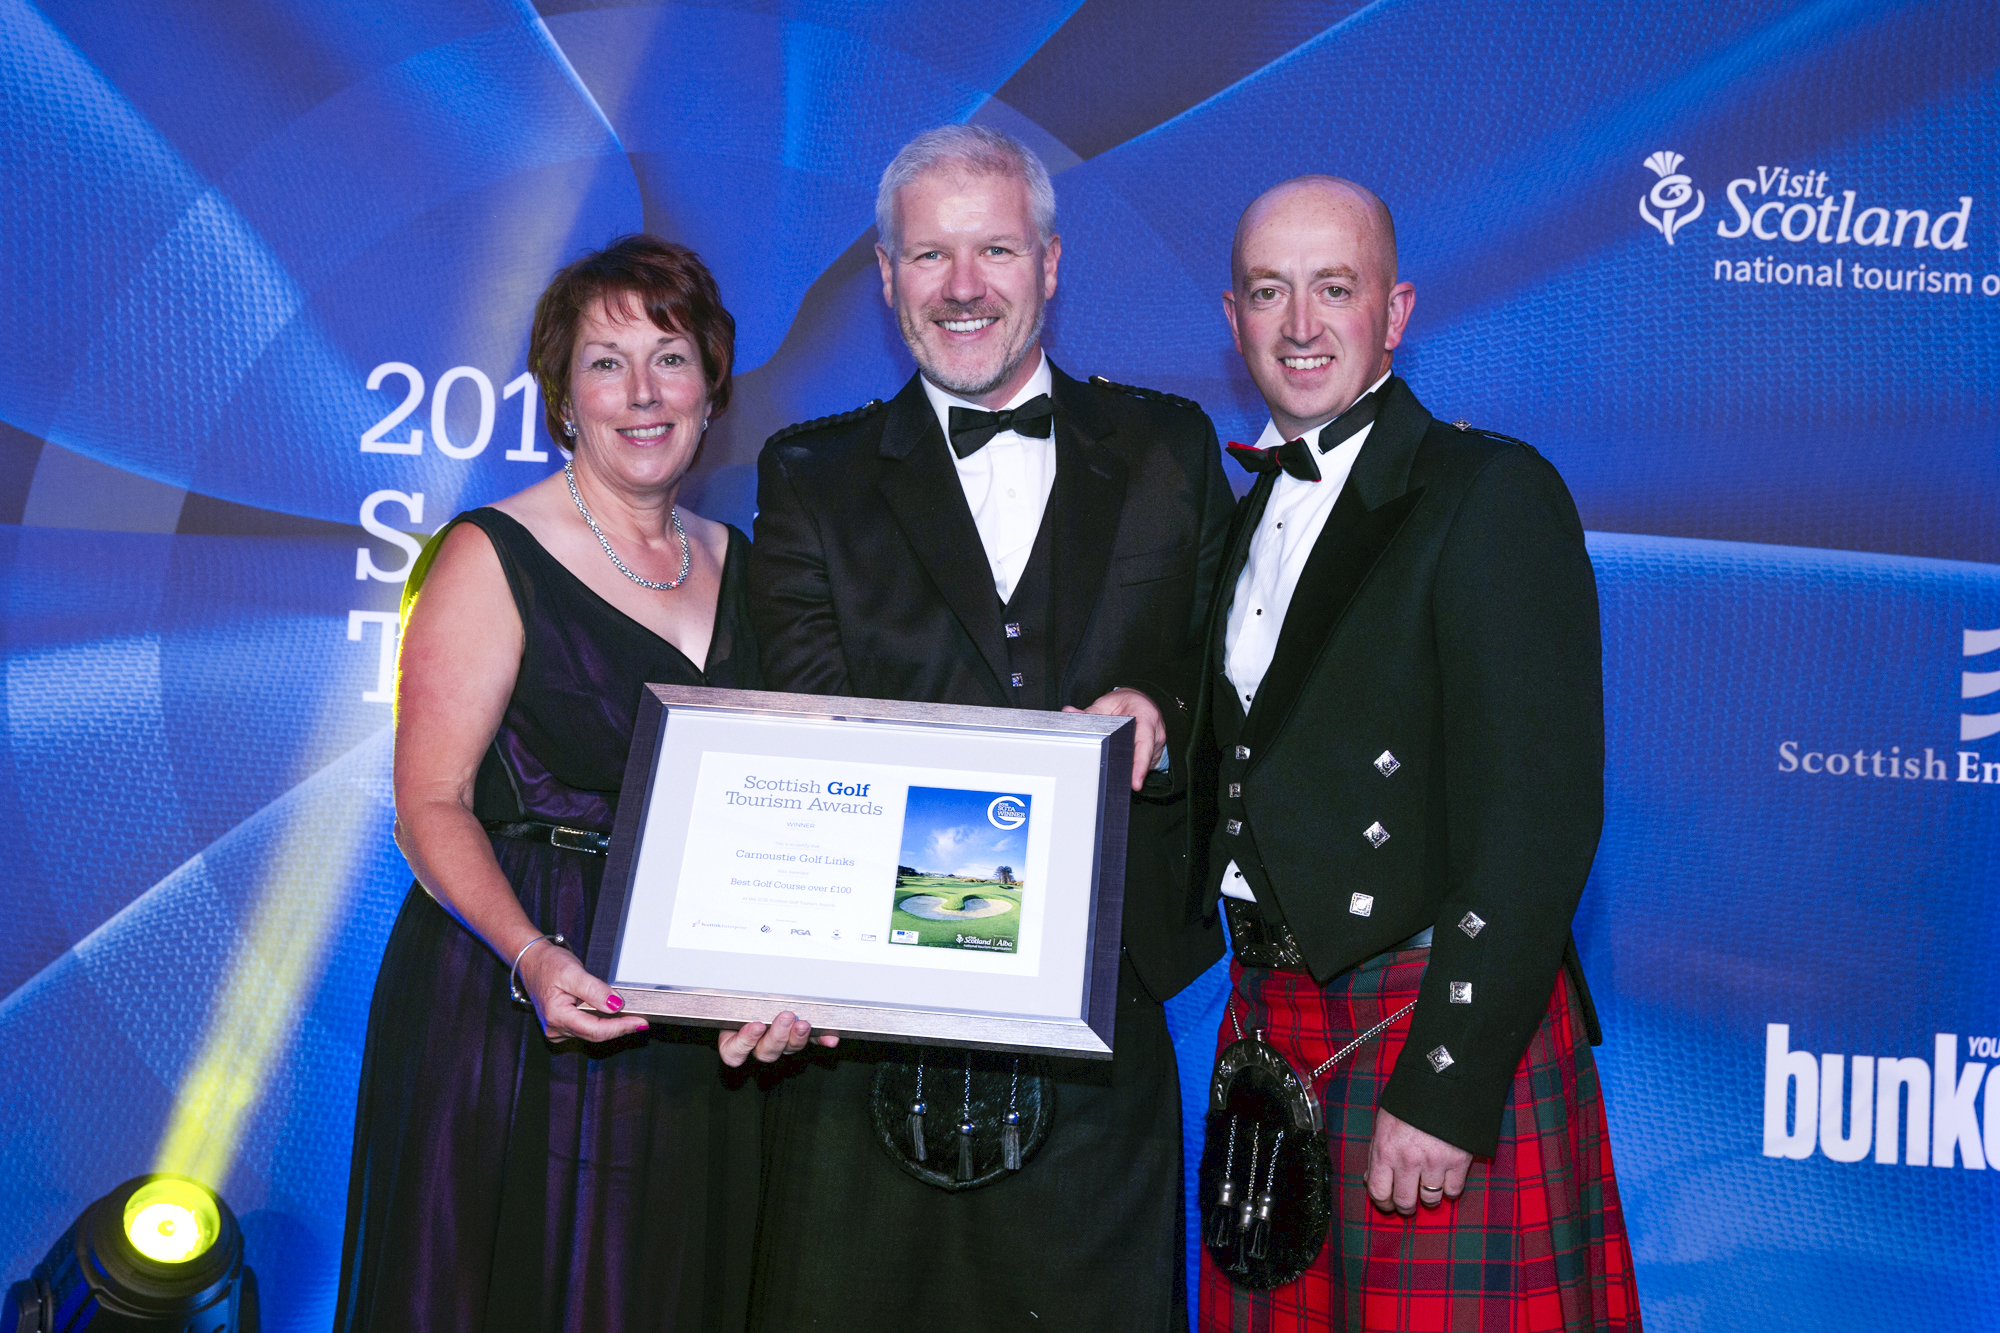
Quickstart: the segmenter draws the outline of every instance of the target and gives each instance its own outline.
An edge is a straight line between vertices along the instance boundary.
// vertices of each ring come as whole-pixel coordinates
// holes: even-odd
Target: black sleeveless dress
[[[370,1014],[358,1100],[336,1330],[589,1330],[593,1333],[741,1328],[745,1317],[758,1180],[761,1091],[751,1079],[720,1064],[712,1031],[666,1029],[598,1047],[550,1046],[531,1012],[515,1008],[508,996],[508,965],[414,884],[387,943]],[[458,518],[482,528],[499,554],[526,634],[520,672],[503,721],[479,772],[474,812],[484,821],[531,819],[610,832],[642,684],[648,682],[754,688],[761,684],[745,601],[748,539],[731,527],[712,641],[704,668],[600,598],[504,513],[482,507]],[[494,853],[532,921],[585,950],[604,866],[603,856],[494,836]],[[443,532],[411,573],[414,592]]]

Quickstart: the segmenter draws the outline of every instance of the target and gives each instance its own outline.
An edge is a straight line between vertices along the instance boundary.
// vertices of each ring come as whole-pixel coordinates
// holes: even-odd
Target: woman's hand
[[[578,958],[566,948],[545,939],[529,948],[521,959],[519,973],[524,990],[529,994],[544,1032],[552,1041],[577,1040],[600,1043],[642,1033],[651,1025],[641,1016],[605,1017],[622,1009],[623,1001],[605,983],[588,972]],[[585,1012],[584,1004],[600,1013]]]
[[[823,1033],[813,1037],[810,1023],[785,1010],[769,1024],[753,1022],[734,1032],[726,1030],[719,1034],[718,1047],[723,1062],[730,1067],[739,1067],[753,1054],[761,1063],[771,1063],[785,1056],[799,1053],[810,1043],[830,1048],[838,1045],[838,1034]]]

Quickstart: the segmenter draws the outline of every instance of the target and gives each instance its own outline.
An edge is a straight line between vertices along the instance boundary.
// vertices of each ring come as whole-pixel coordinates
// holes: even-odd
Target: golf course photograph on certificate
[[[1017,948],[1025,886],[1017,871],[1026,864],[1031,800],[1027,794],[913,786],[908,789],[889,938],[891,943],[1009,953]]]

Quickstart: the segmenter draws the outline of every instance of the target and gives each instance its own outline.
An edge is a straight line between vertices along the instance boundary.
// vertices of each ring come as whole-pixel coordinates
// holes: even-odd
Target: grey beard
[[[1030,349],[1037,346],[1045,322],[1046,308],[1045,302],[1037,311],[1029,336],[1000,369],[985,383],[949,380],[943,372],[926,361],[921,340],[912,322],[899,313],[899,321],[905,341],[925,378],[948,392],[963,398],[976,399],[991,392],[1009,379],[1021,365]]]

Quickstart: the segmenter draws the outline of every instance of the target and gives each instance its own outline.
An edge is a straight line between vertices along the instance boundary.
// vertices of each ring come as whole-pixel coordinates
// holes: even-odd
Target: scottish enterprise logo
[[[1966,700],[1990,696],[2000,691],[2000,659],[1993,656],[2000,653],[2000,630],[1968,630],[1964,630],[1962,654],[1966,658],[1986,658],[1994,669],[1982,671],[1961,671],[1961,698]],[[2000,732],[2000,711],[1986,713],[1960,713],[1960,741],[1968,741],[1982,739]]]
[[[2000,756],[1988,761],[1983,750],[1963,748],[1964,744],[2000,734],[2000,712],[1958,712],[1959,748],[1932,746],[1910,747],[1907,753],[1901,745],[1814,748],[1813,743],[1782,739],[1777,746],[1777,768],[1780,773],[1814,776],[1855,777],[2000,785]],[[1963,701],[2000,695],[2000,629],[1966,629],[1962,631],[1961,660],[1988,670],[1960,670],[1960,696]]]

